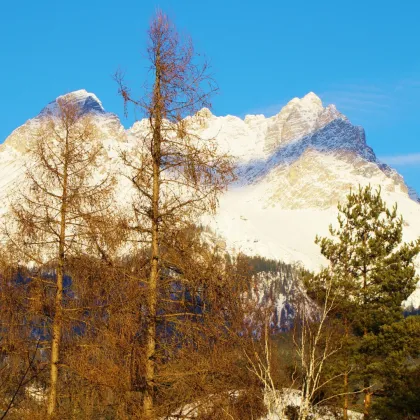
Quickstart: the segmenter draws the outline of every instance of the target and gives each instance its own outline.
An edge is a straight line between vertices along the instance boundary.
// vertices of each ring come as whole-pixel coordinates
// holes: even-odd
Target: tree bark
[[[145,368],[146,390],[144,400],[144,405],[145,417],[148,419],[153,417],[153,395],[155,368],[156,333],[156,318],[157,296],[157,285],[159,273],[159,253],[158,238],[159,236],[158,223],[154,221],[152,228],[151,264],[151,270],[148,288],[148,315],[146,337],[146,364]],[[157,212],[158,206],[158,190],[159,192],[158,179],[154,180],[153,209],[153,213]],[[157,198],[155,200],[155,194]]]
[[[156,57],[156,74],[154,94],[154,105],[153,118],[151,122],[153,125],[152,154],[153,160],[153,180],[151,229],[152,227],[151,250],[151,268],[148,289],[148,314],[146,334],[146,361],[145,372],[146,388],[144,398],[144,414],[146,419],[153,419],[153,404],[155,369],[156,335],[156,319],[157,297],[157,290],[159,274],[159,213],[160,183],[161,148],[162,100],[160,73],[160,52],[158,46]]]
[[[370,382],[368,378],[364,378],[364,386],[365,390],[364,391],[365,395],[364,402],[364,411],[363,416],[364,420],[368,420],[370,418],[370,414],[371,398],[372,394],[369,389],[370,385]],[[363,266],[363,304],[366,305],[367,285],[367,263],[364,259]],[[364,327],[363,335],[364,339],[367,336],[368,332],[366,325]],[[363,245],[366,249],[366,233],[364,233],[363,238]],[[365,361],[365,369],[367,366],[367,361]],[[363,257],[366,258],[366,255]],[[366,360],[366,355],[365,358]]]
[[[347,370],[344,374],[344,385],[343,390],[344,394],[343,409],[343,418],[344,420],[348,420],[348,375]]]
[[[67,209],[67,194],[68,172],[68,132],[66,138],[65,155],[65,159],[63,171],[63,178],[62,199],[60,213],[60,229],[59,238],[58,261],[56,276],[56,294],[54,304],[54,314],[52,330],[51,356],[50,365],[50,390],[47,411],[49,417],[54,417],[56,413],[57,401],[57,393],[59,373],[59,365],[62,326],[63,310],[62,304],[63,296],[64,264],[65,256],[66,221]]]
[[[345,330],[345,334],[346,342],[345,340],[346,350],[346,362],[343,383],[343,391],[344,395],[343,404],[343,420],[348,420],[348,411],[349,399],[348,392],[349,388],[348,383],[348,349],[347,344],[348,346],[349,328],[347,320],[346,318],[344,321]]]
[[[366,420],[370,419],[370,410],[372,397],[372,393],[369,388],[370,385],[369,380],[365,380],[364,383],[365,391],[364,406],[363,419]]]

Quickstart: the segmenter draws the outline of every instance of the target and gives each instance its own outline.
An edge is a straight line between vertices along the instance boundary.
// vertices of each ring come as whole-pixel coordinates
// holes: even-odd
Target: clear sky
[[[148,1],[144,0],[37,0],[0,0],[0,143],[17,127],[38,113],[44,105],[63,93],[83,88],[96,94],[107,110],[122,115],[122,106],[112,74],[119,68],[126,71],[127,81],[140,90],[145,74],[144,54],[147,28],[157,6],[167,12],[181,30],[191,35],[197,49],[210,59],[220,91],[213,101],[215,115],[258,113],[273,115],[290,99],[313,91],[323,99],[324,104],[333,103],[354,123],[365,127],[368,142],[379,157],[395,166],[420,193],[420,0],[320,0],[287,1],[283,0],[215,0],[211,1],[175,0]],[[122,119],[126,126],[132,121]]]

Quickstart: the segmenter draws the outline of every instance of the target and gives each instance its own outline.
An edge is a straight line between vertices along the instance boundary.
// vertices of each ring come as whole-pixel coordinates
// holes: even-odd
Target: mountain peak
[[[198,111],[197,110],[196,116],[200,118],[205,118],[203,119],[211,118],[213,115],[209,108],[205,107],[203,107],[203,108]]]
[[[277,115],[270,118],[270,125],[266,139],[266,148],[269,152],[276,148],[280,144],[295,139],[301,138],[321,128],[319,123],[319,119],[327,108],[324,108],[321,100],[314,92],[310,92],[302,98],[295,97],[286,104]],[[323,116],[324,125],[332,120],[332,118],[328,119]]]
[[[74,91],[70,92],[63,95],[58,96],[55,100],[51,102],[41,111],[41,115],[52,111],[56,108],[57,102],[61,99],[69,100],[79,105],[83,113],[95,112],[98,113],[106,113],[101,102],[98,97],[94,94],[89,92],[84,89]]]
[[[292,107],[299,106],[307,108],[313,108],[317,110],[318,111],[324,108],[323,107],[322,101],[319,96],[317,96],[314,92],[310,92],[301,98],[297,97],[296,97],[290,100],[286,105],[286,107]]]
[[[294,112],[303,112],[308,115],[312,115],[313,118],[316,118],[318,114],[322,112],[324,108],[321,100],[314,92],[310,92],[301,98],[296,97],[290,100],[280,111],[274,118]]]
[[[301,102],[306,102],[304,103],[312,104],[316,106],[322,108],[323,106],[322,101],[314,92],[310,92],[304,96],[301,100]]]

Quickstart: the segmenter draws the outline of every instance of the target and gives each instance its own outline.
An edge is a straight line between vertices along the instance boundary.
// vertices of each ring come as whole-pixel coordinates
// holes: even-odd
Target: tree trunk
[[[152,225],[151,270],[148,288],[148,294],[147,298],[148,302],[148,315],[146,335],[146,364],[145,369],[146,389],[144,399],[144,410],[145,418],[149,419],[153,418],[153,395],[155,367],[156,333],[156,318],[157,296],[157,285],[159,273],[159,258],[158,235],[158,224],[157,222]],[[158,180],[154,180],[154,192],[153,196],[155,197],[155,190],[159,191]],[[154,207],[153,212],[158,208],[157,199],[153,206]]]
[[[47,411],[49,417],[54,417],[56,413],[58,380],[59,374],[59,363],[61,338],[63,311],[62,303],[63,297],[63,289],[64,271],[65,249],[66,221],[67,207],[67,197],[68,167],[67,163],[68,155],[68,134],[66,138],[65,163],[64,161],[63,177],[62,200],[60,212],[60,231],[59,238],[58,261],[56,280],[56,294],[54,304],[54,316],[52,330],[51,357],[50,364],[50,390]]]
[[[60,266],[57,271],[57,288],[54,306],[55,306],[55,314],[53,322],[52,333],[51,358],[50,363],[50,391],[48,405],[48,414],[50,417],[54,416],[56,410],[57,398],[58,376],[58,367],[61,338],[62,320],[62,305],[61,305],[63,293],[63,271]]]
[[[370,417],[370,412],[371,400],[372,394],[370,390],[370,382],[368,378],[364,378],[364,386],[365,390],[364,391],[365,395],[364,402],[364,409],[363,416],[364,420],[368,420]],[[367,262],[365,259],[363,266],[363,304],[366,305],[367,283]],[[365,324],[363,332],[363,337],[365,338],[367,336],[368,332],[366,325]],[[363,245],[366,246],[366,239],[364,233],[363,240]],[[366,359],[366,354],[365,359],[364,368],[366,369],[368,363]]]
[[[349,397],[348,392],[349,388],[348,383],[348,346],[349,328],[348,324],[347,319],[344,320],[345,332],[345,339],[346,351],[345,368],[343,384],[343,391],[344,395],[343,404],[343,420],[348,420],[348,413]]]
[[[308,418],[310,410],[310,405],[309,396],[307,395],[303,395],[301,402],[300,410],[299,411],[298,420],[305,420]],[[304,393],[308,392],[304,390]]]
[[[366,420],[370,419],[370,410],[372,399],[372,393],[369,387],[370,387],[370,383],[368,379],[365,379],[364,382],[365,393],[364,404],[363,419]]]
[[[152,119],[153,129],[152,149],[153,165],[153,178],[152,209],[151,227],[152,231],[151,246],[151,268],[148,289],[148,315],[146,333],[146,362],[145,371],[146,389],[144,399],[144,414],[146,419],[153,419],[153,402],[155,371],[156,330],[157,289],[159,274],[159,214],[160,184],[161,146],[162,102],[160,74],[160,67],[159,48],[156,55],[156,76],[154,94],[154,118]]]
[[[343,418],[344,420],[348,420],[348,374],[347,370],[344,374],[344,385],[343,390],[344,394],[343,409]]]

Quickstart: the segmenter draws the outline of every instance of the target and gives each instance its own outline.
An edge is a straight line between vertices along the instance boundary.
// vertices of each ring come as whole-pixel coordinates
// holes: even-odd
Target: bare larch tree
[[[15,194],[11,201],[11,209],[5,229],[10,245],[19,257],[21,262],[32,268],[33,277],[32,281],[38,282],[44,290],[55,290],[51,309],[47,315],[49,334],[51,340],[50,363],[50,379],[47,412],[50,417],[56,416],[59,384],[59,373],[64,311],[66,261],[71,257],[82,254],[89,254],[100,244],[95,236],[95,228],[109,208],[110,198],[114,183],[112,177],[97,170],[99,163],[106,158],[99,139],[99,132],[90,114],[84,113],[73,96],[69,94],[58,99],[55,105],[40,115],[39,128],[34,136],[28,143],[26,176],[21,188]]]
[[[173,25],[166,15],[159,11],[152,22],[149,31],[148,58],[153,81],[140,100],[135,99],[123,81],[121,74],[116,76],[125,105],[131,103],[141,109],[146,118],[145,123],[146,127],[139,136],[139,144],[135,153],[122,153],[122,158],[127,168],[136,193],[132,206],[136,223],[130,225],[131,230],[140,236],[150,249],[150,269],[147,281],[147,308],[145,358],[145,387],[143,405],[145,418],[153,418],[153,396],[155,383],[156,329],[156,315],[159,295],[158,291],[162,265],[162,249],[167,238],[173,238],[181,228],[192,221],[196,223],[198,217],[205,212],[215,210],[218,195],[233,178],[232,160],[229,156],[220,153],[214,139],[205,140],[199,137],[200,116],[199,109],[210,106],[209,99],[215,88],[206,63],[199,60],[190,40],[181,38]]]

